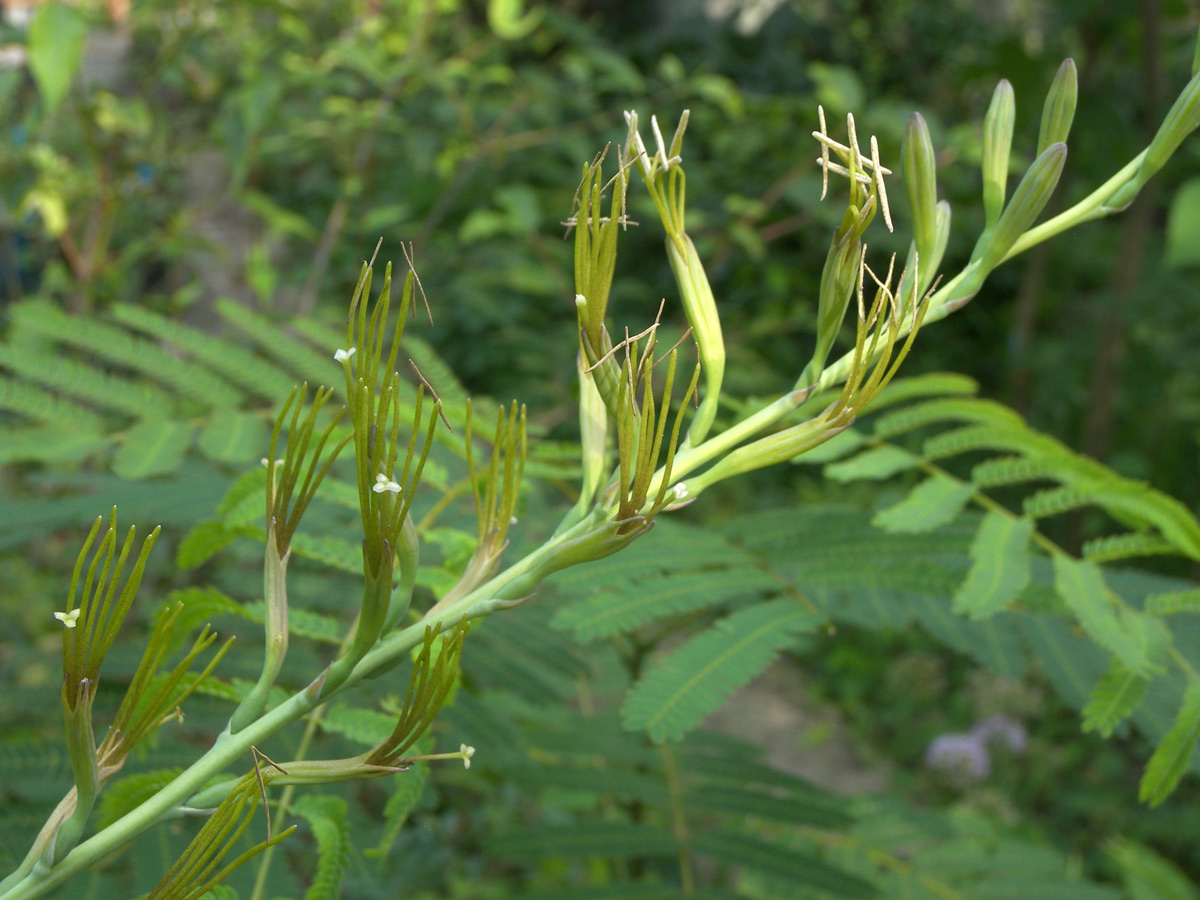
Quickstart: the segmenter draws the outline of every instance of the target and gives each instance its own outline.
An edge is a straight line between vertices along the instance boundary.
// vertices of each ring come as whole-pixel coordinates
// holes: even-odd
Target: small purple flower
[[[1021,723],[1005,715],[995,715],[977,724],[972,730],[971,734],[976,736],[986,744],[994,746],[998,744],[1006,745],[1012,753],[1021,753],[1026,748],[1028,739],[1026,730]]]
[[[971,733],[949,733],[938,736],[930,745],[925,756],[926,765],[930,768],[946,772],[965,782],[980,781],[990,773],[990,757],[984,739],[972,731]]]

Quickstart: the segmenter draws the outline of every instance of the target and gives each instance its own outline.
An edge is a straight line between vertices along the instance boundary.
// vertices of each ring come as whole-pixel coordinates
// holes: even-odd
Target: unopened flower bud
[[[1170,110],[1147,150],[1137,180],[1141,184],[1162,168],[1166,162],[1186,137],[1200,125],[1200,74],[1196,74],[1181,93]]]
[[[983,195],[987,226],[991,227],[997,221],[1004,206],[1009,159],[1015,118],[1015,100],[1012,85],[1003,78],[996,87],[984,122],[982,166],[983,178]]]
[[[1063,143],[1054,143],[1034,161],[1016,189],[1012,198],[990,236],[987,247],[983,254],[983,271],[989,271],[998,265],[1018,238],[1027,231],[1047,204],[1060,178],[1067,155],[1067,146]]]
[[[913,218],[914,241],[919,255],[923,260],[931,256],[937,227],[936,216],[937,197],[935,156],[928,127],[923,117],[918,113],[913,113],[908,122],[902,148],[902,161],[904,178]]]
[[[1076,65],[1069,57],[1060,66],[1046,98],[1041,123],[1036,154],[1041,155],[1051,144],[1067,141],[1076,108],[1078,90]]]

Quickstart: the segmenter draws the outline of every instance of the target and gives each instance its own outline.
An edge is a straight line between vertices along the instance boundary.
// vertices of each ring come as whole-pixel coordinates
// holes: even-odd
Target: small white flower
[[[60,621],[66,628],[71,629],[75,628],[82,609],[78,607],[68,612],[54,612],[54,617]]]
[[[341,362],[349,360],[356,352],[356,347],[352,347],[347,350],[341,349],[336,350],[334,357],[335,361]]]
[[[270,463],[267,458],[263,458],[260,460],[262,467],[269,467]],[[283,459],[279,459],[275,461],[277,465],[281,465],[286,461]]]
[[[681,482],[675,485],[672,489],[672,491],[677,501],[681,501],[688,496],[688,491],[685,483]]]
[[[396,482],[389,479],[386,475],[381,473],[376,478],[376,482],[371,489],[377,493],[381,493],[385,491],[389,491],[395,493],[399,493],[402,487]]]
[[[475,747],[464,744],[460,744],[460,753],[462,757],[465,769],[469,769],[471,764],[471,759],[475,752]]]

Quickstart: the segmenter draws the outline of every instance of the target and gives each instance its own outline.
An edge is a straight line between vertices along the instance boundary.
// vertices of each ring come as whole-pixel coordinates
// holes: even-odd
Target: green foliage
[[[311,884],[304,896],[305,900],[334,900],[340,893],[341,880],[347,864],[350,847],[349,827],[346,821],[346,804],[340,798],[328,796],[307,796],[299,799],[291,806],[291,811],[303,818],[309,825],[316,843],[317,858]]]
[[[822,618],[790,598],[761,604],[733,613],[671,653],[643,678],[629,695],[621,711],[626,727],[646,730],[654,740],[677,739],[694,727],[708,714],[728,700],[734,691],[765,669],[781,649],[794,643],[796,634],[814,631]]]
[[[188,579],[166,582],[175,634],[154,631],[147,672],[213,617],[235,631],[264,626],[267,663],[260,674],[243,656],[203,683],[179,670],[146,682],[136,655],[114,651],[113,674],[155,692],[154,721],[173,719],[175,697],[195,689],[184,729],[149,747],[100,798],[101,829],[129,813],[142,829],[196,807],[217,811],[186,848],[187,828],[158,826],[163,851],[181,858],[154,896],[193,896],[213,885],[260,797],[308,822],[316,852],[271,869],[267,845],[253,896],[390,892],[399,879],[414,893],[543,897],[1042,896],[1109,899],[1116,889],[1079,879],[1078,864],[985,819],[845,802],[764,763],[757,747],[701,731],[701,721],[774,661],[845,625],[923,629],[941,644],[1010,679],[1041,675],[1083,715],[1083,730],[1153,742],[1141,796],[1160,804],[1196,762],[1196,589],[1177,580],[1105,566],[1139,557],[1200,559],[1200,527],[1187,506],[1066,448],[953,374],[888,382],[900,320],[888,304],[918,304],[918,295],[884,286],[859,320],[855,352],[825,367],[850,300],[859,252],[843,253],[835,292],[822,291],[816,353],[801,382],[822,389],[848,383],[844,396],[785,394],[764,410],[730,400],[742,422],[714,419],[724,361],[713,291],[730,311],[754,301],[762,313],[731,345],[728,384],[763,382],[794,363],[793,331],[817,325],[790,300],[816,292],[820,255],[774,242],[798,223],[839,219],[807,199],[814,179],[765,165],[808,102],[810,86],[838,112],[870,101],[887,160],[902,131],[886,81],[935,47],[907,18],[911,3],[883,12],[905,52],[850,68],[813,61],[761,91],[741,91],[684,39],[667,54],[652,36],[632,63],[563,10],[489,2],[487,21],[460,4],[304,4],[286,9],[252,3],[207,12],[138,10],[163,31],[141,47],[167,102],[68,88],[81,56],[82,17],[55,3],[44,7],[28,46],[46,119],[23,113],[34,147],[8,151],[5,206],[41,216],[33,225],[66,262],[39,274],[38,298],[10,304],[10,328],[0,348],[1,461],[17,464],[0,543],[10,547],[77,521],[106,492],[186,533],[175,554]],[[671,262],[704,358],[705,389],[678,463],[696,494],[732,473],[795,455],[839,484],[865,480],[883,501],[867,511],[798,478],[805,504],[761,511],[739,499],[734,521],[708,528],[653,520],[667,502],[694,499],[685,485],[654,469],[663,430],[649,375],[626,361],[620,436],[619,524],[595,527],[612,505],[604,428],[582,457],[569,441],[537,441],[525,457],[525,412],[502,406],[488,474],[472,466],[473,436],[430,426],[415,477],[391,484],[399,420],[423,426],[415,380],[341,395],[354,411],[358,471],[324,470],[287,505],[306,456],[258,469],[278,403],[298,379],[329,382],[341,329],[312,311],[336,242],[349,254],[402,226],[447,259],[462,260],[433,344],[406,336],[403,347],[458,429],[470,392],[441,360],[447,352],[472,385],[503,395],[532,381],[555,429],[569,381],[559,376],[578,336],[546,315],[546,301],[573,293],[553,272],[568,254],[540,234],[561,203],[559,142],[576,165],[619,97],[648,95],[690,108],[725,167],[688,159],[693,182],[713,196],[684,233],[679,134],[656,152],[648,180],[669,183]],[[218,300],[188,288],[167,301],[128,276],[163,256],[175,284],[195,239],[143,234],[157,211],[130,189],[132,160],[166,161],[198,137],[231,148],[232,204],[261,223],[265,237],[246,248],[241,284],[260,300]],[[1031,246],[1026,233],[1058,182],[1076,101],[1075,65],[1067,61],[1045,102],[1035,160],[1006,206],[1007,175],[1024,151],[1008,82],[998,88],[981,149],[968,128],[951,134],[945,158],[983,156],[986,229],[937,318],[968,300],[1000,258]],[[0,743],[0,778],[18,801],[0,815],[0,845],[15,868],[40,819],[26,809],[65,790],[68,759]],[[950,219],[937,190],[960,191],[954,172],[936,173],[931,136],[947,130],[934,114],[904,136],[924,284],[947,249]],[[1109,851],[1134,899],[1195,894],[1168,862],[1133,843]],[[612,554],[557,576],[557,611],[529,607],[478,625],[457,678],[461,634],[436,648],[434,629],[527,602],[549,572]],[[1125,203],[1194,126],[1189,89],[1117,198]],[[883,186],[862,191],[855,173],[881,166],[846,147],[855,227],[866,227]],[[673,290],[649,275],[612,284],[612,310]],[[557,531],[545,508],[583,472],[598,477]],[[240,765],[241,780],[200,779],[189,766],[212,735],[208,775]],[[97,874],[104,887],[137,894],[132,861]],[[624,196],[614,189],[605,240],[627,242]],[[254,552],[286,530],[260,592]],[[511,538],[546,542],[512,567],[500,565]],[[861,17],[821,38],[835,47],[877,22]],[[27,705],[56,692],[56,678],[33,672]],[[1090,509],[1081,542],[1054,517]],[[347,575],[366,577],[361,607],[346,602]],[[313,784],[372,776],[348,796]],[[428,765],[435,759],[469,762],[481,750],[470,775]],[[175,211],[170,178],[159,178],[154,201]],[[408,747],[444,702],[445,711],[419,749]],[[421,644],[409,682],[389,676]],[[592,210],[599,229],[604,184],[597,169]],[[280,728],[303,717],[308,725],[298,745]],[[844,4],[811,15],[836,24]],[[700,259],[717,257],[711,286]],[[379,860],[369,877],[360,848]],[[191,132],[165,129],[164,112]],[[1120,205],[1105,193],[1097,215]]]

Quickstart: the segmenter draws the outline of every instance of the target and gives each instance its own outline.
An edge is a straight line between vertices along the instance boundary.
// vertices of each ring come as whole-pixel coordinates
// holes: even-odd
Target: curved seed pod
[[[917,252],[923,261],[931,257],[937,230],[937,204],[936,163],[928,126],[920,113],[913,113],[908,121],[902,147],[902,159],[903,173],[913,218],[914,240]]]
[[[1066,142],[1072,124],[1077,102],[1078,86],[1077,71],[1074,61],[1068,57],[1060,66],[1046,98],[1040,127],[1037,154],[1041,155],[1052,143]]]
[[[985,273],[998,265],[1018,238],[1032,225],[1049,200],[1059,180],[1067,155],[1067,146],[1063,143],[1054,143],[1033,162],[1018,186],[1011,200],[991,234],[987,246],[982,255],[982,269]]]
[[[1012,85],[1003,78],[996,87],[984,122],[982,167],[983,177],[983,195],[986,218],[986,227],[992,227],[998,220],[1004,205],[1009,160],[1015,117],[1015,100]]]

